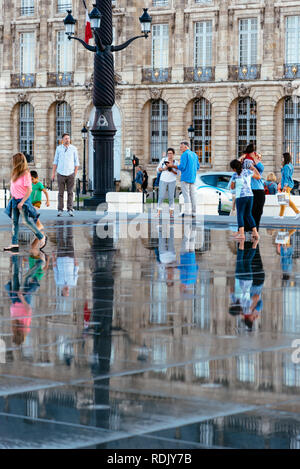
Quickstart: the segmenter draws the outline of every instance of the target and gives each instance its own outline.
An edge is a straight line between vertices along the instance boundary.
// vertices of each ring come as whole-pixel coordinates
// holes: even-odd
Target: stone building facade
[[[300,58],[299,42],[300,8],[298,2],[287,0],[150,0],[144,3],[140,0],[128,4],[125,0],[115,0],[113,4],[114,43],[119,44],[139,33],[139,18],[143,7],[148,7],[152,20],[152,30],[148,39],[139,39],[124,50],[115,54],[116,90],[115,121],[118,131],[115,144],[115,178],[120,179],[123,187],[130,187],[132,170],[131,158],[134,153],[151,176],[155,175],[157,163],[168,146],[173,146],[178,153],[180,140],[187,137],[187,129],[192,123],[195,129],[194,149],[198,153],[202,171],[228,169],[228,162],[240,153],[248,141],[255,141],[258,150],[263,154],[266,170],[280,173],[282,151],[292,152],[295,168],[295,178],[300,177],[300,142],[299,129],[300,115],[297,96]],[[73,15],[77,18],[76,35],[84,37],[85,12],[82,0],[16,0],[0,4],[0,155],[1,161],[0,178],[8,177],[10,155],[17,150],[26,148],[34,155],[34,163],[43,178],[49,178],[55,147],[62,130],[70,129],[73,141],[82,156],[83,147],[80,131],[84,123],[93,120],[92,90],[93,54],[88,52],[76,41],[71,41],[71,53],[62,39],[63,21],[67,4],[72,7]],[[92,181],[92,138],[89,134],[89,177]],[[88,0],[87,5],[91,10],[92,2]]]

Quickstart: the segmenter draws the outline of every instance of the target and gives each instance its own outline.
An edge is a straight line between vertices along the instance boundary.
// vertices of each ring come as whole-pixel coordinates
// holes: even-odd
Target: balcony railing
[[[20,15],[23,16],[33,16],[34,14],[34,6],[29,6],[31,7],[21,7],[20,11]]]
[[[61,3],[63,2],[58,2],[57,9],[58,13],[63,12],[65,13],[68,9],[72,9],[72,1],[64,1],[66,2]]]
[[[34,74],[11,74],[11,87],[14,88],[27,88],[34,87],[36,83],[36,75]]]
[[[293,64],[285,64],[284,67],[284,78],[290,79],[299,78],[300,76],[300,64],[295,63]]]
[[[229,65],[228,68],[228,79],[232,81],[249,80],[251,80],[260,79],[261,69],[261,65],[258,65],[254,64],[252,65],[245,65],[241,66]]]
[[[146,68],[142,69],[142,82],[157,83],[163,83],[170,82],[171,80],[171,68]]]
[[[47,85],[50,86],[69,86],[73,85],[73,83],[74,73],[72,72],[65,73],[61,72],[56,73],[48,72],[47,77]]]
[[[184,70],[184,81],[187,82],[203,82],[214,81],[215,77],[215,67],[185,67]]]

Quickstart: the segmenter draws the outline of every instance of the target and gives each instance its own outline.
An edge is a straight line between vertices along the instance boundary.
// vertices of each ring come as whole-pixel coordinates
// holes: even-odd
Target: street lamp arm
[[[137,36],[134,37],[130,39],[124,43],[120,45],[116,46],[111,46],[111,51],[113,52],[120,51],[126,48],[130,43],[139,38],[147,38],[148,36],[149,35],[145,33],[145,34]]]
[[[100,34],[100,29],[98,28],[94,28],[96,29],[93,29],[94,36],[97,50],[103,52],[105,51],[105,47],[102,42]]]
[[[69,36],[69,39],[73,39],[77,40],[88,50],[92,52],[96,52],[97,50],[98,49],[94,46],[91,46],[86,43],[86,42],[81,39],[74,36]]]

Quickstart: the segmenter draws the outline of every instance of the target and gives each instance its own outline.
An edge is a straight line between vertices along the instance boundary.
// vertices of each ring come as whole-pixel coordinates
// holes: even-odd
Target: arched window
[[[162,157],[163,152],[167,152],[168,140],[168,105],[162,100],[151,100],[150,131],[150,158],[152,163],[159,162]]]
[[[34,111],[33,106],[29,103],[20,103],[19,127],[19,148],[22,153],[26,153],[30,155],[31,159],[33,159],[34,153]]]
[[[71,137],[71,109],[68,103],[64,102],[61,102],[56,104],[56,146],[60,144],[61,143],[62,135],[65,133],[69,133]]]
[[[195,130],[194,141],[194,150],[199,157],[199,161],[201,165],[211,165],[211,104],[205,98],[201,98],[194,101],[193,108],[193,125]]]
[[[292,156],[292,161],[295,166],[300,166],[300,97],[286,97],[284,103],[284,152],[289,152]]]
[[[237,156],[239,156],[245,151],[245,147],[250,143],[256,143],[256,102],[252,98],[248,97],[246,98],[239,99],[237,109]]]

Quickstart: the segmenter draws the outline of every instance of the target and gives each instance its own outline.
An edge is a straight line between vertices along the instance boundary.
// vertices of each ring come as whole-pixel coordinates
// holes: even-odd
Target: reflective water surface
[[[229,231],[189,224],[158,227],[157,222],[143,227],[144,237],[124,237],[120,226],[104,227],[111,236],[101,240],[94,225],[72,225],[60,220],[50,228],[46,257],[28,249],[29,233],[24,232],[22,248],[19,255],[0,254],[0,279],[2,299],[0,309],[0,448],[300,448],[300,349],[300,275],[300,230],[278,231],[262,229],[259,245],[248,242],[238,246]],[[0,249],[7,243],[9,231],[0,231]]]

